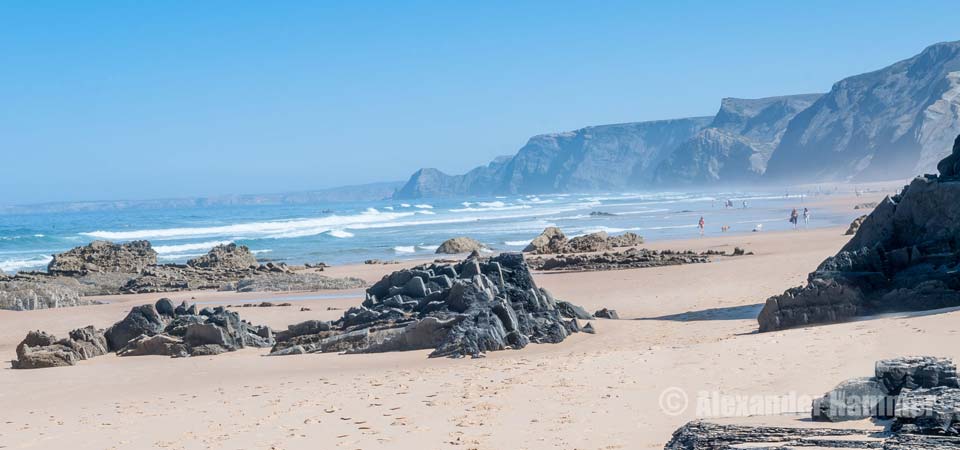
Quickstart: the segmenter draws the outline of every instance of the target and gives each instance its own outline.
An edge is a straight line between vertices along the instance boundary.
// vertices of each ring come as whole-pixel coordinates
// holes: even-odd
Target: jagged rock
[[[153,305],[141,305],[133,308],[123,320],[116,323],[106,331],[106,336],[110,350],[117,351],[125,347],[129,341],[141,335],[152,336],[161,332],[164,330],[165,324],[157,312]]]
[[[939,177],[929,175],[916,178],[898,195],[886,198],[862,223],[858,231],[837,255],[827,259],[808,277],[808,288],[790,290],[785,295],[769,298],[757,320],[762,331],[833,321],[845,320],[854,316],[899,311],[929,310],[960,305],[960,274],[953,270],[960,261],[960,252],[956,251],[960,233],[960,181],[949,176]],[[828,314],[823,314],[824,302],[844,305]],[[789,306],[782,301],[784,297],[790,297]]]
[[[705,263],[710,261],[710,255],[691,252],[654,251],[646,249],[631,248],[624,251],[589,254],[566,254],[547,257],[534,257],[527,260],[530,267],[536,270],[571,271],[597,271],[655,267],[696,263]]]
[[[0,282],[0,309],[15,310],[19,311],[77,306],[95,304],[96,302],[81,296],[78,283],[72,283],[77,287],[71,287],[64,283],[53,282],[46,279],[25,280],[25,279],[10,278]]]
[[[844,235],[855,235],[861,226],[863,222],[867,217],[867,215],[863,215],[853,220]]]
[[[100,272],[137,273],[146,267],[157,263],[157,254],[152,248],[148,241],[134,241],[122,244],[116,244],[106,241],[94,241],[87,245],[75,248],[69,251],[54,256],[48,267],[48,273],[56,275],[72,276]]]
[[[688,423],[674,432],[672,438],[665,446],[664,450],[737,450],[741,449],[762,450],[826,449],[831,448],[860,449],[907,450],[960,450],[960,439],[940,436],[927,436],[903,433],[881,434],[878,439],[872,431],[860,429],[754,426],[724,425],[701,421],[694,421]]]
[[[477,356],[485,352],[513,348],[522,348],[529,343],[553,343],[562,341],[569,333],[558,309],[558,302],[546,291],[536,286],[521,254],[506,253],[489,259],[472,257],[454,265],[429,264],[394,272],[368,288],[363,305],[348,309],[340,319],[330,324],[319,322],[307,322],[289,327],[287,331],[279,333],[271,355],[283,355],[322,352],[338,352],[357,353],[433,349],[431,356]],[[568,304],[567,309],[579,308]]]
[[[180,357],[187,356],[187,350],[181,339],[171,336],[162,334],[153,336],[141,335],[133,339],[122,349],[118,353],[119,356],[140,356],[151,355],[174,356]]]
[[[205,255],[188,261],[186,265],[196,268],[243,270],[257,265],[256,259],[252,252],[246,246],[233,243],[219,245],[213,248]]]
[[[627,232],[620,235],[608,237],[607,241],[609,246],[614,248],[625,247],[631,247],[640,245],[644,243],[644,239],[640,236],[632,232]]]
[[[898,395],[902,389],[910,389],[931,388],[941,386],[947,387],[960,388],[956,367],[951,359],[926,356],[915,356],[881,360],[875,364],[875,377],[890,395]]]
[[[78,361],[102,355],[107,352],[106,340],[102,332],[91,326],[71,331],[68,338],[58,339],[54,336],[41,331],[31,331],[16,348],[17,360],[12,361],[12,369],[30,369],[69,366],[73,365]]]
[[[547,227],[542,233],[532,240],[530,244],[522,251],[526,253],[543,254],[555,254],[563,252],[567,243],[567,239],[563,232],[558,227]]]
[[[812,407],[812,420],[821,421],[837,422],[849,420],[857,420],[877,416],[891,416],[893,411],[891,400],[895,397],[890,396],[882,384],[873,377],[864,377],[845,381],[819,399],[814,400]]]
[[[951,154],[947,156],[937,164],[937,168],[940,174],[943,178],[952,180],[960,176],[960,135],[958,135],[954,141]]]
[[[939,386],[934,388],[913,390],[905,389],[896,397],[895,422],[891,428],[897,432],[930,435],[937,435],[960,436],[960,389],[952,387]]]
[[[600,318],[608,319],[612,319],[616,320],[620,318],[616,310],[606,309],[608,308],[603,308],[596,311],[593,315],[593,317]]]
[[[589,320],[593,318],[584,308],[565,301],[556,301],[556,307],[562,317],[577,319]]]
[[[569,240],[564,251],[574,253],[583,253],[604,251],[610,248],[608,241],[609,237],[606,232],[601,231],[594,233],[575,237]]]
[[[438,247],[435,253],[440,254],[454,254],[469,253],[475,251],[483,251],[488,250],[488,247],[484,244],[474,239],[467,237],[456,237],[445,241]]]

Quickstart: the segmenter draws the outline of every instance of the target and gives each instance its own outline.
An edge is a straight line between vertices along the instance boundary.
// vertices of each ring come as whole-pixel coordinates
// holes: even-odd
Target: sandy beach
[[[756,314],[765,298],[802,283],[807,273],[846,243],[845,226],[790,232],[742,234],[650,243],[647,247],[657,249],[730,250],[739,245],[755,255],[717,258],[713,263],[602,272],[535,274],[538,285],[591,311],[604,307],[618,310],[622,320],[593,320],[597,335],[578,334],[557,345],[531,345],[520,351],[493,352],[480,359],[427,359],[428,351],[362,355],[321,354],[266,358],[267,349],[247,349],[217,356],[174,359],[158,356],[120,358],[112,354],[67,367],[38,370],[0,370],[0,448],[35,449],[314,449],[318,448],[611,449],[660,449],[681,424],[709,413],[700,400],[706,396],[816,396],[850,377],[870,374],[877,359],[918,353],[959,358],[960,351],[951,345],[959,312],[953,310],[883,316],[854,322],[757,334]],[[89,323],[103,328],[122,318],[131,306],[155,301],[159,297],[223,305],[265,300],[290,302],[293,306],[238,309],[245,320],[278,328],[308,319],[336,319],[344,308],[360,303],[362,290],[286,294],[194,292],[106,297],[103,305],[21,312],[0,311],[0,359],[15,359],[14,348],[28,330],[41,329],[60,335]],[[333,276],[353,275],[372,281],[406,264],[339,266],[327,270]],[[684,393],[687,408],[663,408],[663,391]],[[781,420],[803,426],[810,406],[802,403],[789,415]],[[853,204],[875,199],[848,197],[829,200],[834,206],[852,209]]]

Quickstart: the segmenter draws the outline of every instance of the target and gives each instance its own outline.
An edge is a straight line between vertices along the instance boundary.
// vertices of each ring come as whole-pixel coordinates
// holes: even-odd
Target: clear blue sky
[[[182,1],[143,2],[11,1],[0,2],[0,203],[163,197],[304,190],[382,180],[402,180],[422,165],[458,173],[501,154],[514,153],[531,135],[598,124],[714,114],[722,97],[752,97],[825,91],[837,80],[909,57],[935,42],[960,39],[956,1],[650,2],[629,1],[545,2],[296,2]]]

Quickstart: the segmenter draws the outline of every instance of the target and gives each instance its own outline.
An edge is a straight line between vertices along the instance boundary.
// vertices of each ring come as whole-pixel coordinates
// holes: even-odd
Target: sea
[[[698,237],[698,218],[704,217],[707,236],[721,235],[723,226],[729,226],[729,233],[769,232],[793,228],[788,219],[790,211],[814,202],[819,195],[760,192],[725,192],[703,193],[660,192],[652,193],[522,195],[475,198],[418,200],[409,202],[388,200],[351,203],[228,206],[150,209],[0,214],[0,271],[44,270],[54,254],[97,240],[119,241],[150,240],[161,263],[181,263],[205,253],[218,244],[233,242],[248,246],[260,260],[296,264],[324,262],[330,264],[358,263],[369,259],[400,260],[431,257],[441,242],[455,236],[470,236],[498,251],[520,251],[547,226],[559,226],[569,237],[600,231],[615,234],[631,231],[651,241]],[[810,228],[848,224],[860,211],[834,211],[811,209]]]

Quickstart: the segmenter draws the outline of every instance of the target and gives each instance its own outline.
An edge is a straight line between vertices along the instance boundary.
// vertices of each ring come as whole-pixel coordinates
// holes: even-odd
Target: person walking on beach
[[[792,223],[795,230],[797,229],[798,221],[798,216],[799,218],[798,212],[796,208],[793,208],[789,219],[790,223]]]
[[[810,213],[808,207],[804,207],[803,213],[802,215],[804,223],[804,227],[807,228],[809,221],[810,217]]]
[[[705,223],[703,216],[701,216],[698,223],[699,233],[701,237],[704,235]]]

